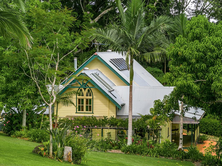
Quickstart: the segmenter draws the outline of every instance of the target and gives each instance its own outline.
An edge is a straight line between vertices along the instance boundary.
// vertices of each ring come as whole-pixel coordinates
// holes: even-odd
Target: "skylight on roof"
[[[113,59],[110,59],[110,61],[117,69],[121,71],[126,70],[127,70],[127,66],[126,61],[122,58],[117,58]]]
[[[114,89],[103,79],[99,76],[99,73],[92,73],[92,74],[96,79],[96,80],[102,84],[108,91],[113,91]]]

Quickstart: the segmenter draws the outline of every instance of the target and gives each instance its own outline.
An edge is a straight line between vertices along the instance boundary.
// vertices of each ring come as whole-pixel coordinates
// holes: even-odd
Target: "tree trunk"
[[[166,74],[166,70],[167,64],[166,65],[167,61],[166,56],[164,56],[164,74]]]
[[[22,128],[25,128],[26,126],[26,110],[23,110],[23,115],[22,124]]]
[[[134,75],[133,70],[133,58],[131,55],[130,60],[130,81],[129,96],[129,110],[128,125],[128,138],[127,145],[131,145],[132,143],[132,111],[133,95],[133,73]]]
[[[183,103],[181,100],[180,109],[180,130],[179,145],[178,150],[183,150],[183,116],[184,118],[183,113],[184,115],[183,107]]]
[[[52,155],[53,151],[52,142],[52,133],[51,135],[52,129],[52,104],[50,104],[49,107],[49,114],[50,128],[50,146],[49,153],[49,157],[54,157]]]
[[[129,96],[129,110],[128,125],[128,138],[127,145],[131,145],[132,143],[132,91],[133,87],[134,86],[130,85]]]
[[[57,128],[57,124],[58,116],[58,102],[56,102],[56,110],[55,123],[55,128]]]

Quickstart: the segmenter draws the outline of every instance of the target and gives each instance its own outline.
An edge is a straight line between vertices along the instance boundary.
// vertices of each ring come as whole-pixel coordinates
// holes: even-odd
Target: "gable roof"
[[[129,71],[130,70],[126,69],[126,64],[122,64],[125,62],[126,56],[116,52],[96,52],[86,61],[71,75],[69,79],[63,82],[62,84],[65,85],[62,91],[60,92],[62,93],[73,83],[72,79],[76,80],[71,76],[76,74],[80,75],[83,74],[89,77],[90,78],[89,82],[91,83],[120,109],[122,109],[124,104],[128,105],[127,104],[123,98],[122,94],[119,94],[117,90],[115,89],[119,86],[117,86],[107,77],[100,70],[96,69],[92,69],[84,70],[90,62],[91,62],[95,59],[97,59],[103,63],[104,65],[110,69],[110,72],[112,72],[120,78],[127,86],[124,87],[129,87]],[[158,81],[145,69],[135,60],[134,61],[134,78],[133,83],[134,87],[139,87],[150,88],[154,87],[158,88],[165,87]],[[65,84],[68,83],[68,85]],[[139,103],[142,104],[144,103]]]
[[[158,81],[145,69],[135,60],[133,65],[134,69],[134,85],[137,86],[164,86]],[[123,58],[125,61],[126,57],[124,53],[122,56],[122,54],[115,52],[97,52],[96,54],[102,59],[117,73],[129,83],[129,70],[124,70],[120,71],[110,60],[111,59]]]
[[[119,70],[111,61],[111,59],[123,58],[125,61],[126,57],[126,56],[116,52],[97,52],[94,54],[77,69],[76,72],[75,72],[70,75],[74,75],[78,73],[86,67],[90,62],[96,58],[102,62],[104,64],[115,74],[127,85],[129,85],[129,70]],[[145,69],[135,60],[134,61],[134,85],[137,86],[164,86],[157,80]],[[71,77],[67,79],[69,80],[65,80],[62,84],[64,84],[72,79],[72,77]]]
[[[85,70],[81,73],[83,73],[89,77],[91,79],[90,82],[95,86],[107,97],[120,109],[122,105],[123,106],[125,104],[119,95],[114,89],[115,84],[100,71],[98,70]],[[99,79],[98,77],[99,75]]]

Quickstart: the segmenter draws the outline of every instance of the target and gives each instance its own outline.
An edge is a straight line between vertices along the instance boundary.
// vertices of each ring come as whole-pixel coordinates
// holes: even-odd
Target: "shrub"
[[[27,135],[27,131],[25,130],[21,130],[19,131],[15,131],[14,134],[10,135],[13,137],[17,137],[26,138],[29,137]]]
[[[88,140],[83,137],[78,135],[76,135],[70,134],[70,135],[66,137],[66,144],[64,145],[72,147],[72,158],[73,162],[77,164],[81,164],[81,162],[83,158],[84,157],[87,150],[87,145],[86,147],[87,141]]]
[[[207,140],[207,136],[205,135],[200,135],[198,138],[198,143],[202,143]]]
[[[203,154],[199,152],[199,151],[196,146],[190,146],[188,149],[188,156],[190,160],[191,158],[192,162],[197,161],[201,161],[203,158]]]
[[[3,124],[4,122],[3,132],[7,134],[7,135],[11,135],[14,134],[15,131],[20,131],[22,128],[22,112],[9,111],[9,112],[4,115],[5,120],[4,120]],[[39,128],[41,123],[42,117],[42,115],[36,113],[32,111],[28,111],[27,109],[27,114],[26,121],[28,125],[29,123],[29,128]],[[44,115],[43,118],[44,121],[46,118]]]
[[[200,163],[204,166],[216,166],[217,165],[217,161],[216,156],[212,156],[211,154],[206,154],[204,157],[202,162]]]
[[[168,157],[173,157],[174,155],[177,151],[177,145],[175,143],[171,142],[168,140],[165,141],[160,144],[160,149],[159,153],[161,156]]]
[[[31,141],[40,143],[49,141],[49,132],[47,130],[39,129],[29,129],[31,130],[26,130],[27,132],[27,136],[29,139]]]
[[[209,115],[205,117],[200,121],[200,132],[205,134],[217,136],[221,136],[222,134],[222,125],[220,120],[218,120],[218,118],[211,116],[213,115]]]

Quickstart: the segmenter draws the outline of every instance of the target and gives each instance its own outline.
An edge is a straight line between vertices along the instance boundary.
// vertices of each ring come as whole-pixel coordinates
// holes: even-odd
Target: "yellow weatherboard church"
[[[129,94],[129,71],[125,60],[125,56],[116,52],[96,52],[75,71],[72,75],[79,76],[83,76],[88,79],[76,79],[72,76],[62,83],[63,87],[59,94],[74,90],[78,93],[72,99],[76,106],[69,106],[69,107],[59,104],[58,109],[58,114],[59,118],[90,116],[101,118],[104,116],[110,117],[123,118],[128,118]],[[152,108],[155,100],[162,100],[164,96],[170,94],[174,87],[165,87],[135,60],[134,61],[134,69],[133,92],[133,118],[139,118],[140,114],[145,115],[150,114],[150,108]],[[196,126],[194,135],[195,139],[199,134],[198,124],[204,113],[202,110],[192,108],[185,115],[185,124],[195,124]],[[167,123],[161,130],[162,140],[173,140],[173,134],[177,132],[179,128],[177,114],[175,118],[172,122]]]

